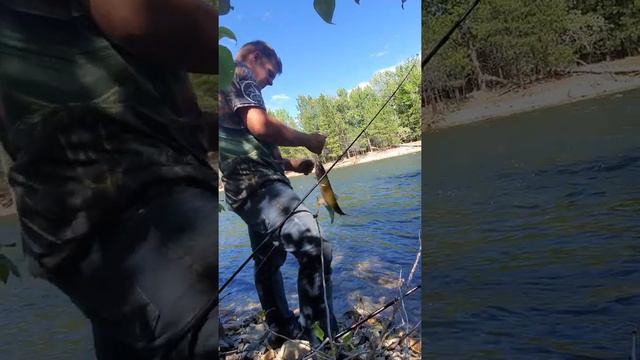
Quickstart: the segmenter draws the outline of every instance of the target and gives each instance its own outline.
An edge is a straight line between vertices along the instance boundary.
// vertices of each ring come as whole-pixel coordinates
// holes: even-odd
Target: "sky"
[[[273,85],[264,89],[262,93],[268,109],[285,108],[292,116],[297,117],[296,98],[301,95],[317,96],[321,94],[334,95],[339,88],[352,89],[370,80],[377,71],[389,69],[415,55],[419,55],[421,35],[420,0],[409,0],[404,3],[404,11],[401,6],[401,0],[361,0],[359,5],[353,0],[337,0],[332,24],[325,23],[315,11],[312,0],[272,0],[266,1],[244,0],[232,0],[231,5],[235,8],[226,15],[220,17],[220,25],[230,28],[239,40],[222,39],[222,44],[228,47],[234,55],[245,42],[263,40],[273,47],[283,61],[283,73],[276,78]]]

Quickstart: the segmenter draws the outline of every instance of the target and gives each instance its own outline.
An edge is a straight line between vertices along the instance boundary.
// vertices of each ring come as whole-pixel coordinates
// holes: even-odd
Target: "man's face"
[[[263,56],[256,52],[253,63],[248,65],[252,72],[259,88],[261,90],[268,86],[272,85],[273,81],[277,75],[277,70],[276,64],[272,61]]]

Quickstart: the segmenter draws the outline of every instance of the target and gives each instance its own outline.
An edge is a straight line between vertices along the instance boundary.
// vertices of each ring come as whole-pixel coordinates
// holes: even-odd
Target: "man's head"
[[[267,86],[271,85],[277,74],[282,74],[282,62],[273,49],[269,45],[262,41],[253,41],[242,46],[236,55],[236,60],[241,61],[247,65],[252,72],[257,82],[258,87],[262,89]]]

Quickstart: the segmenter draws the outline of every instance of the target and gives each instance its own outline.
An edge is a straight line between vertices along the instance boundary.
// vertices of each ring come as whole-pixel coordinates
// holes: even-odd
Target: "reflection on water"
[[[425,358],[465,358],[623,359],[629,356],[632,329],[640,324],[640,161],[640,90],[618,95],[452,129],[424,136],[423,224],[425,235],[425,271],[423,295],[423,334]]]
[[[398,295],[396,286],[400,274],[407,277],[419,247],[420,207],[420,153],[363,164],[352,167],[335,169],[330,174],[332,185],[339,199],[340,207],[349,215],[336,217],[332,225],[325,209],[320,209],[320,221],[323,236],[332,242],[333,252],[334,306],[338,317],[362,297],[364,301],[380,304]],[[250,253],[246,227],[240,218],[230,211],[225,211],[220,216],[220,279],[221,283],[229,277],[231,273]],[[253,282],[252,262],[233,282],[222,301],[222,314],[248,309],[260,308]],[[290,307],[295,309],[298,305],[296,287],[297,265],[294,256],[288,256],[282,271]],[[295,177],[291,183],[298,194],[303,195],[313,186],[315,177]],[[418,320],[420,312],[420,298],[415,296],[406,300],[411,319]],[[318,195],[317,189],[305,202],[312,211],[316,211],[315,199]],[[420,283],[419,270],[414,278],[413,284]]]

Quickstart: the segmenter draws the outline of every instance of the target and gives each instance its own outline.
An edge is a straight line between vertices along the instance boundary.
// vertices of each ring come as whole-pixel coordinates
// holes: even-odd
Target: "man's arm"
[[[149,61],[186,70],[190,72],[217,74],[218,70],[218,16],[213,6],[203,0],[84,0],[90,14],[98,26],[106,36],[133,54]]]
[[[325,144],[326,136],[316,133],[304,133],[291,128],[278,120],[268,116],[265,110],[259,107],[243,107],[236,110],[242,119],[249,132],[258,139],[265,142],[279,146],[303,146],[313,153],[320,154]]]

